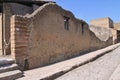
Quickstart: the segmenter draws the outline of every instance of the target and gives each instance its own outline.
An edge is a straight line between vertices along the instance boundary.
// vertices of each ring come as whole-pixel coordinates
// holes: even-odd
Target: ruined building
[[[110,29],[111,33],[112,31],[113,40],[113,44],[119,42],[120,40],[120,36],[119,38],[120,34],[120,23],[114,23],[112,19],[108,17],[104,18],[102,18],[93,20],[92,19],[90,24],[91,26],[102,27]],[[90,26],[90,28],[91,28],[91,27]]]
[[[69,59],[76,56],[82,55],[88,52],[99,49],[103,48],[112,44],[116,42],[114,41],[117,40],[117,34],[120,34],[118,29],[115,29],[113,24],[114,24],[112,20],[110,18],[106,18],[101,20],[95,20],[91,21],[91,25],[89,26],[85,21],[75,18],[73,14],[69,11],[65,10],[55,3],[56,2],[50,1],[45,1],[41,0],[37,1],[29,0],[7,0],[5,1],[0,3],[0,56],[9,56],[14,59],[21,69],[30,69],[47,65],[64,60]]]

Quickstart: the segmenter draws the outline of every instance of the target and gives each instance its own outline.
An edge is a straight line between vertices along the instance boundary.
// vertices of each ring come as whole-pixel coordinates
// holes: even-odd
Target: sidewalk
[[[90,62],[103,55],[103,54],[107,54],[106,53],[115,49],[119,46],[120,46],[120,43],[117,44],[113,45],[112,45],[103,49],[98,50],[93,52],[91,52],[82,56],[81,56],[71,59],[64,61],[51,65],[44,67],[34,69],[30,70],[24,72],[25,77],[23,77],[16,80],[52,80],[61,75],[75,68]]]

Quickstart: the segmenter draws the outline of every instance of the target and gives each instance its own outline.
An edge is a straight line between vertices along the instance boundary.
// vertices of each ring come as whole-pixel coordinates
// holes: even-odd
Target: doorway
[[[117,32],[117,43],[120,42],[120,31],[118,29]]]
[[[10,55],[11,53],[10,39],[10,17],[11,17],[10,13],[9,9],[10,11],[9,7],[10,9],[9,5],[6,4],[8,3],[0,3],[0,14],[1,12],[0,17],[0,24],[1,22],[0,27],[0,55],[3,56]]]

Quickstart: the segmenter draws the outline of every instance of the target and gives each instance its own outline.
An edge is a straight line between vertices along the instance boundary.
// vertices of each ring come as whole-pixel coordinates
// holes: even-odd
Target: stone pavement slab
[[[117,71],[119,70],[116,70],[118,66],[120,63],[120,52],[119,54],[120,50],[120,47],[118,47],[118,48],[99,58],[94,61],[79,67],[67,73],[56,79],[54,80],[109,80],[109,79],[115,71],[117,72],[114,74],[118,73]],[[120,78],[119,73],[116,80],[120,80],[119,76]],[[114,75],[111,80],[114,80],[114,77],[116,77],[116,75]]]
[[[102,49],[92,52],[89,53],[75,58],[64,61],[51,65],[44,67],[34,69],[30,70],[24,72],[24,75],[25,77],[17,79],[18,80],[43,80],[47,79],[52,80],[61,75],[62,74],[63,74],[73,69],[89,62],[92,61],[98,57],[104,54],[106,54],[106,53],[115,49],[119,46],[120,46],[120,43],[107,47],[103,49]]]
[[[5,73],[0,73],[0,80],[16,80],[14,79],[18,78],[22,77],[22,72],[19,70],[12,70],[14,71],[3,72]]]
[[[112,74],[110,78],[108,79],[111,80],[120,80],[120,63],[118,66]]]

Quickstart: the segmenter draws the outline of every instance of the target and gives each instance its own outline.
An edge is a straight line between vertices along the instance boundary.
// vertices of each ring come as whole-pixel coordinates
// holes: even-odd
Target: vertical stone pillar
[[[20,69],[24,69],[24,68],[27,64],[28,50],[28,44],[29,34],[30,32],[28,27],[27,24],[28,23],[27,18],[19,16],[12,16],[11,19],[11,56],[15,59],[17,64],[22,68]]]
[[[4,51],[4,55],[10,55],[11,52],[10,47],[10,17],[12,16],[11,9],[11,5],[8,3],[3,3],[3,41]]]
[[[2,14],[0,14],[0,56],[4,55],[2,53]]]

